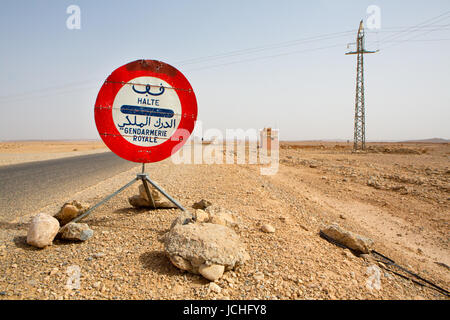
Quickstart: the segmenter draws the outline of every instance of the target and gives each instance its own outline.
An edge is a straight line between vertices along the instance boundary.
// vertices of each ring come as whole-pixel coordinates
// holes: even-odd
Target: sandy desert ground
[[[209,290],[209,281],[199,276],[180,271],[170,263],[159,240],[180,212],[174,209],[136,210],[129,205],[127,198],[137,193],[137,186],[128,189],[101,207],[84,220],[94,231],[94,237],[83,243],[54,242],[53,246],[39,250],[25,244],[30,217],[38,212],[56,213],[64,202],[75,199],[91,205],[133,178],[140,166],[73,194],[72,199],[64,199],[3,224],[0,229],[0,263],[2,270],[0,277],[0,299],[448,299],[443,294],[400,276],[401,272],[368,256],[358,256],[321,238],[318,233],[323,226],[333,223],[374,240],[376,250],[408,269],[448,290],[450,286],[449,216],[450,200],[450,144],[397,143],[370,143],[367,153],[351,153],[351,144],[326,142],[290,142],[281,144],[279,172],[275,175],[260,175],[260,165],[239,164],[173,164],[171,159],[147,166],[150,177],[189,209],[194,202],[204,199],[234,212],[240,219],[237,231],[252,258],[237,270],[227,273],[216,282],[221,288],[219,293]],[[64,288],[68,278],[67,268],[73,265],[80,266],[82,283],[77,291]],[[379,289],[367,288],[368,268],[375,264],[382,270]],[[263,223],[269,223],[276,228],[275,234],[260,231]],[[83,148],[78,144],[73,146],[65,145],[62,152]]]
[[[10,141],[8,142],[0,142],[0,166],[5,165],[22,163],[36,161],[40,161],[86,154],[92,153],[109,151],[103,143],[102,141],[19,141]]]

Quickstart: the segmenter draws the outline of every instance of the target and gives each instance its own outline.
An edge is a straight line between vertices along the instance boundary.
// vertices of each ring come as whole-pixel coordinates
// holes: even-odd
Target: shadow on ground
[[[151,270],[159,274],[163,275],[174,276],[178,276],[185,275],[188,281],[194,284],[201,285],[205,285],[211,282],[199,275],[190,273],[179,269],[174,266],[170,261],[166,254],[162,251],[154,251],[150,251],[142,254],[139,259],[144,268]]]
[[[27,243],[27,236],[17,236],[13,238],[13,241],[16,247],[19,248],[29,251],[38,251],[43,249],[37,248],[32,246]]]
[[[177,268],[171,263],[169,259],[163,251],[156,251],[152,251],[146,252],[140,255],[139,260],[145,269],[151,270],[159,274],[166,275],[179,275],[184,272]]]

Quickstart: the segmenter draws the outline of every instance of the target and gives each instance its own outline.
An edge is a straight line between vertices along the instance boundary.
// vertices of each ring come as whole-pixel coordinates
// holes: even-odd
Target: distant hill
[[[450,140],[446,139],[438,138],[429,138],[431,139],[413,140],[402,141],[400,142],[407,143],[450,143]]]

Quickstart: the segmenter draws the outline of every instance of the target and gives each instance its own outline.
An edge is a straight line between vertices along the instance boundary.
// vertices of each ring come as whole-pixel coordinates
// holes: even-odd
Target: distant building
[[[268,150],[268,155],[270,155],[270,151],[272,147],[273,142],[276,141],[278,146],[279,133],[278,135],[278,129],[273,129],[269,127],[270,128],[265,128],[261,130],[260,131],[260,138],[258,143],[258,147],[263,149]]]

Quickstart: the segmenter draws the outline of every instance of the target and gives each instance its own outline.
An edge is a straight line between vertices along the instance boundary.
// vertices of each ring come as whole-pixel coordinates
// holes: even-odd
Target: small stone
[[[195,216],[191,213],[187,211],[183,211],[172,223],[170,229],[173,229],[175,226],[180,225],[187,225],[187,224],[195,222]]]
[[[209,291],[217,293],[220,293],[222,289],[220,286],[213,282],[210,282],[209,287]]]
[[[56,267],[52,269],[49,273],[50,276],[52,276],[58,273],[59,269]]]
[[[211,281],[215,281],[217,280],[223,275],[225,268],[223,265],[213,264],[211,265],[203,264],[199,266],[198,270],[201,275],[207,279]]]
[[[203,199],[201,200],[200,201],[193,204],[192,208],[196,209],[200,209],[204,210],[208,207],[212,205],[212,203],[206,200]]]
[[[256,272],[253,276],[255,280],[260,281],[264,280],[264,274],[262,272],[258,271],[259,272]]]
[[[199,223],[206,222],[208,222],[209,218],[209,214],[203,210],[201,209],[199,209],[195,211],[195,221]]]
[[[47,214],[43,213],[40,213],[33,218],[27,234],[27,243],[31,245],[39,248],[43,248],[47,246],[51,245],[60,228],[60,225],[57,219]]]
[[[70,221],[75,218],[79,215],[79,211],[75,206],[67,204],[68,205],[63,206],[63,207],[60,212],[56,215],[54,216],[61,222],[59,223],[64,224]]]
[[[101,252],[97,252],[99,253],[95,253],[93,254],[93,258],[99,259],[100,258],[105,256],[105,253]]]
[[[54,216],[59,222],[61,226],[63,226],[78,216],[82,214],[88,210],[88,207],[83,205],[79,202],[75,200],[73,200],[73,201],[65,203],[61,208],[59,212]]]
[[[360,254],[359,257],[363,259],[363,260],[367,262],[371,262],[371,256],[368,254]]]
[[[0,291],[0,296],[4,296],[8,294],[7,293],[6,291]]]
[[[217,224],[233,228],[238,226],[238,224],[236,220],[237,218],[234,213],[224,208],[217,206],[209,206],[205,211],[209,214],[209,218],[208,222],[210,223]]]
[[[273,233],[275,232],[275,228],[272,225],[268,224],[264,224],[263,226],[262,224],[261,230],[266,233]]]
[[[12,263],[11,268],[17,268],[17,264],[13,264]]]
[[[349,249],[345,249],[343,252],[343,255],[350,259],[353,259],[354,256]]]
[[[89,228],[89,226],[85,223],[75,223],[71,222],[63,227],[60,232],[61,238],[67,240],[85,241],[92,237],[93,235],[93,230]]]

